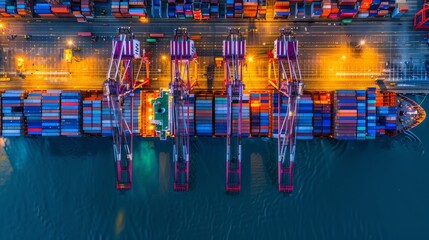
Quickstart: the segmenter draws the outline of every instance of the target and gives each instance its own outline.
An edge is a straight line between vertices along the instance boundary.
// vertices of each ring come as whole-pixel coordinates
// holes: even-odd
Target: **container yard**
[[[267,13],[273,11],[273,19],[289,19],[320,18],[333,19],[372,18],[399,18],[409,10],[406,0],[317,0],[313,1],[305,0],[273,0],[273,5],[269,5],[266,0],[168,0],[165,5],[159,0],[144,1],[140,0],[113,0],[109,1],[99,0],[91,0],[61,1],[53,2],[42,0],[31,2],[16,0],[0,1],[0,16],[7,17],[75,18],[79,23],[94,20],[96,7],[110,8],[110,14],[116,18],[136,18],[140,19],[155,18],[167,18],[184,19],[205,20],[223,18],[245,18],[266,19]]]

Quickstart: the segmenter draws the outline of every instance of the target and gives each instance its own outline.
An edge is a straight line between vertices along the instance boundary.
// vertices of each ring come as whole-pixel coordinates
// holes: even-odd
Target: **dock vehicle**
[[[91,37],[93,35],[92,32],[78,32],[78,36],[87,37]]]

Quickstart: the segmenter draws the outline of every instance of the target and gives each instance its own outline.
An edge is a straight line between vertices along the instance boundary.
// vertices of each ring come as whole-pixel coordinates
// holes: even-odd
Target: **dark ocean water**
[[[137,140],[135,146],[134,175],[133,190],[123,193],[115,190],[115,176],[110,139],[104,138],[9,138],[0,140],[0,239],[238,239],[429,239],[429,134],[429,121],[427,120],[412,131],[421,139],[422,144],[405,135],[382,138],[371,141],[340,141],[328,139],[298,142],[295,176],[295,192],[289,195],[278,193],[276,183],[276,162],[275,143],[267,139],[247,139],[244,143],[243,170],[243,184],[241,193],[237,195],[225,194],[225,140],[220,138],[199,138],[192,141],[191,190],[185,194],[172,191],[172,173],[170,143],[157,140]],[[429,109],[427,101],[424,109]]]

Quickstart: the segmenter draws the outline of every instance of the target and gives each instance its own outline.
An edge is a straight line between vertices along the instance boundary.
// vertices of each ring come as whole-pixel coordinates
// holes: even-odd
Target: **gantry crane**
[[[145,60],[141,58],[140,42],[134,38],[134,35],[129,27],[121,27],[112,42],[112,50],[109,67],[104,85],[104,95],[108,102],[110,110],[114,153],[117,175],[117,189],[130,189],[132,182],[133,139],[133,134],[134,124],[133,120],[134,96],[134,90],[142,86],[136,84],[133,71],[133,63],[135,59]],[[131,98],[131,107],[130,111],[131,115],[129,123],[124,117],[123,110],[124,98]]]
[[[229,29],[229,33],[227,39],[223,41],[224,72],[227,95],[227,135],[226,158],[226,191],[240,191],[241,187],[241,167],[242,147],[241,143],[242,119],[242,100],[244,85],[242,80],[243,66],[245,62],[246,48],[246,42],[240,33],[240,29]],[[233,133],[233,109],[237,111],[238,118],[236,122],[237,124],[237,133]],[[237,108],[233,108],[233,103],[239,106]]]
[[[422,9],[421,9],[415,14],[414,19],[414,23],[413,25],[415,30],[421,29],[425,30],[429,29],[429,0],[424,0]]]
[[[193,40],[190,40],[188,32],[186,28],[177,28],[174,33],[174,39],[170,43],[171,69],[171,79],[170,83],[171,97],[171,105],[170,109],[171,113],[171,120],[170,125],[171,135],[174,136],[173,152],[174,172],[174,190],[181,191],[187,191],[189,187],[189,128],[189,93],[193,86],[190,82],[190,63],[193,62],[196,56],[196,52]]]
[[[278,176],[279,192],[293,192],[293,164],[295,159],[296,139],[296,125],[297,109],[301,95],[302,95],[303,86],[298,59],[298,41],[296,40],[292,30],[288,31],[281,29],[279,38],[275,40],[273,54],[278,63],[277,85],[276,88],[278,91],[278,116],[277,120],[278,132]],[[287,96],[287,111],[282,118],[281,110],[282,96]]]

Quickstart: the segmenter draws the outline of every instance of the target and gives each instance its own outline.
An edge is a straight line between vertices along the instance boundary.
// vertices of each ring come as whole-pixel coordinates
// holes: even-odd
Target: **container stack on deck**
[[[53,17],[56,16],[52,13],[51,8],[51,4],[47,2],[38,0],[38,1],[34,3],[34,13],[41,17]]]
[[[299,101],[299,103],[297,107],[296,130],[296,135],[298,140],[306,140],[313,139],[313,101],[311,95],[307,94],[304,94]]]
[[[93,97],[88,97],[83,100],[83,130],[84,134],[95,135],[101,135],[102,119],[101,115],[102,109],[102,103],[101,99],[96,96],[91,96]]]
[[[227,132],[227,97],[223,95],[215,95],[215,106],[214,111],[215,129],[215,135],[218,136],[226,136]]]
[[[109,105],[109,103],[107,97],[103,96],[102,103],[102,135],[105,136],[112,136],[112,123],[114,120],[113,118],[112,120],[111,111]]]
[[[195,102],[195,117],[196,117],[195,121],[196,125],[196,134],[200,136],[212,136],[213,134],[213,128],[212,130],[213,122],[213,100],[212,96],[197,96]]]
[[[290,1],[288,0],[274,0],[274,18],[289,18],[290,12]]]
[[[31,94],[30,92],[25,100],[24,98],[24,116],[26,117],[27,129],[27,134],[30,135],[42,135],[42,92],[31,92]]]
[[[140,90],[133,91],[134,95],[133,99],[132,101],[130,95],[127,96],[124,100],[123,116],[128,125],[130,129],[133,127],[133,130],[132,130],[134,134],[138,134],[140,132],[139,127],[139,118],[141,117],[140,112],[141,114]],[[131,106],[133,100],[133,115],[132,117],[133,121],[131,121]],[[129,133],[129,132],[127,128],[124,132]],[[132,127],[131,125],[132,123],[133,125]]]
[[[334,138],[342,140],[356,140],[357,120],[357,111],[356,90],[339,90],[335,92],[334,99],[335,104],[334,106],[335,118],[334,125],[335,123],[334,134]]]
[[[42,94],[42,136],[60,136],[61,117],[60,114],[61,90],[49,90]]]
[[[366,138],[369,139],[375,139],[376,137],[376,89],[374,88],[368,88],[367,93],[367,134]]]
[[[243,137],[249,136],[250,130],[250,111],[249,98],[249,94],[243,94],[242,99],[242,110],[241,133]],[[232,132],[235,136],[238,132],[238,121],[239,105],[238,100],[233,100],[232,105]]]
[[[365,140],[366,138],[366,116],[367,112],[366,107],[366,91],[364,90],[356,90],[357,108],[357,140]]]
[[[189,118],[188,129],[190,137],[195,135],[195,117],[194,113],[195,105],[195,96],[194,94],[190,94],[189,97]]]
[[[305,18],[305,4],[303,2],[299,2],[295,4],[295,18],[301,19]]]
[[[273,96],[272,103],[273,101],[273,137],[277,138],[278,136],[279,131],[279,127],[281,127],[282,123],[281,121],[279,126],[278,123],[278,119],[280,115],[281,118],[279,119],[283,120],[285,117],[288,111],[288,105],[287,107],[288,102],[288,98],[286,96],[282,95],[281,94],[280,104],[279,102],[278,95],[278,93],[274,93]],[[280,113],[278,112],[278,108],[279,104],[281,105]],[[284,134],[285,133],[284,131],[280,134]]]
[[[79,91],[75,91],[71,92],[62,92],[61,95],[61,136],[81,136],[81,131],[82,127],[81,123],[82,121],[81,106],[81,96]]]
[[[269,93],[250,93],[250,101],[251,123],[251,135],[257,137],[255,136],[267,137],[269,132]]]
[[[2,136],[8,137],[9,136],[20,136],[24,135],[24,131],[23,126],[24,124],[23,107],[24,91],[20,90],[6,90],[6,92],[2,94],[2,119],[1,123],[2,127]]]
[[[313,94],[313,108],[314,116],[313,118],[314,136],[318,137],[329,136],[331,135],[331,122],[332,118],[331,111],[332,110],[331,105],[331,97],[330,93],[324,92],[321,92]]]

